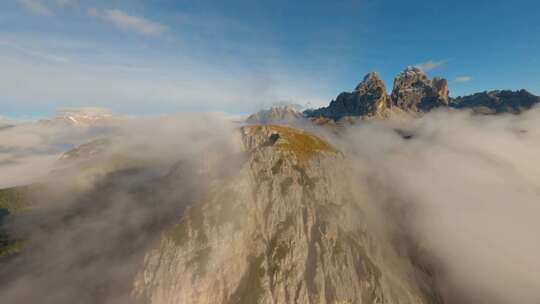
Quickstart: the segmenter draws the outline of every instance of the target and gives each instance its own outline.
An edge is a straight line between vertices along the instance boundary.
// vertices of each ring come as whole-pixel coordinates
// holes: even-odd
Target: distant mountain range
[[[88,108],[67,109],[63,109],[58,111],[55,117],[48,119],[44,119],[39,121],[39,123],[44,125],[63,126],[91,126],[102,123],[108,122],[113,118],[112,114],[108,111],[104,109],[98,108],[94,108],[86,107]]]
[[[355,304],[366,303],[438,304],[471,302],[450,300],[461,295],[461,286],[454,287],[440,256],[425,247],[425,239],[416,235],[417,226],[409,218],[415,208],[401,192],[385,193],[394,184],[384,185],[380,176],[358,176],[355,161],[371,161],[326,138],[327,132],[311,132],[314,125],[337,126],[356,119],[387,118],[397,114],[416,117],[438,108],[455,110],[469,109],[478,114],[520,113],[538,104],[540,98],[526,91],[491,91],[455,98],[450,97],[447,79],[438,78],[429,79],[421,69],[410,67],[397,76],[390,95],[377,73],[369,73],[353,91],[342,93],[326,107],[301,112],[293,106],[281,105],[253,114],[232,136],[234,140],[205,141],[213,134],[190,125],[185,134],[175,125],[174,131],[181,148],[168,151],[167,143],[146,139],[139,144],[130,143],[129,134],[108,133],[62,154],[53,172],[41,183],[0,190],[0,282],[12,282],[7,303],[56,303],[92,303],[160,303],[249,304],[285,303]],[[85,131],[118,119],[105,112],[87,109],[62,111],[55,118],[38,122],[35,129],[77,130],[72,137],[80,140]],[[416,135],[408,130],[394,129],[404,139],[414,141]],[[152,128],[151,137],[160,135],[158,129],[144,121],[144,128]],[[152,144],[162,144],[156,149],[149,149]]]
[[[336,120],[349,116],[372,117],[385,117],[395,111],[413,114],[420,114],[428,112],[436,108],[443,107],[457,109],[470,109],[477,114],[487,114],[510,113],[517,114],[529,109],[540,102],[540,97],[534,95],[525,90],[514,91],[502,90],[478,93],[467,96],[455,98],[450,98],[448,83],[446,79],[438,77],[431,79],[420,69],[416,67],[409,67],[395,77],[392,93],[388,95],[384,82],[380,79],[377,73],[369,73],[353,92],[343,92],[326,107],[305,111],[304,115],[308,117],[323,117]]]
[[[444,78],[436,77],[430,80],[425,72],[416,67],[409,67],[395,77],[393,88],[389,95],[384,83],[376,72],[368,73],[352,92],[342,92],[326,107],[306,110],[302,113],[293,109],[282,106],[259,112],[251,116],[246,122],[251,123],[264,123],[290,121],[299,117],[309,118],[316,123],[359,118],[370,118],[374,117],[385,118],[397,113],[418,116],[437,108],[460,109],[469,109],[478,114],[492,114],[507,113],[518,114],[533,107],[540,102],[540,97],[536,96],[525,90],[514,91],[506,90],[500,90],[478,93],[466,96],[454,98],[450,97],[448,81]]]

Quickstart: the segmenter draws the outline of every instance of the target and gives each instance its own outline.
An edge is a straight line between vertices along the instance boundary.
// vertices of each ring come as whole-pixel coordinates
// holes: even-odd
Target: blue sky
[[[493,89],[526,89],[540,95],[540,1],[511,1],[488,0],[422,1],[353,0],[339,1],[270,1],[236,0],[223,1],[121,0],[98,1],[68,0],[7,0],[0,3],[0,116],[45,116],[63,107],[97,106],[110,108],[117,112],[138,114],[189,111],[222,111],[234,114],[248,113],[277,102],[289,102],[319,106],[327,103],[341,91],[351,90],[368,71],[379,71],[390,91],[394,76],[408,65],[423,65],[430,76],[442,76],[449,79],[452,96]]]

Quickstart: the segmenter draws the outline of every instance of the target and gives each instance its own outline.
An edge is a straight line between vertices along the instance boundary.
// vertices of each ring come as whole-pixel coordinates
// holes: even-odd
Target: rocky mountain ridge
[[[414,115],[421,115],[439,107],[454,109],[469,109],[478,114],[489,114],[510,113],[517,114],[529,109],[540,102],[540,97],[533,95],[525,90],[515,91],[506,90],[485,92],[457,98],[450,98],[448,81],[440,77],[428,78],[424,71],[416,67],[409,67],[395,77],[392,92],[388,95],[384,83],[379,77],[377,73],[369,73],[352,93],[343,92],[326,107],[304,111],[304,115],[309,118],[324,118],[336,121],[349,117],[369,118],[374,117],[387,117],[394,112],[406,113]]]
[[[431,81],[422,70],[416,67],[409,67],[395,78],[391,97],[393,106],[409,111],[418,112],[418,111],[425,112],[440,106],[447,106],[449,102],[449,97],[448,80],[439,77],[435,77]]]
[[[353,186],[348,163],[344,156],[323,139],[299,129],[276,125],[254,125],[241,128],[241,134],[247,158],[239,171],[205,200],[192,206],[175,228],[163,236],[159,245],[146,255],[143,268],[137,276],[133,293],[141,302],[158,304],[173,303],[309,303],[328,304],[377,303],[438,303],[437,293],[430,280],[417,275],[418,271],[408,257],[397,254],[390,239],[380,235],[369,227],[368,206],[361,198],[358,187]]]
[[[457,109],[464,109],[471,108],[475,113],[486,114],[490,114],[509,113],[518,114],[531,108],[540,102],[540,98],[523,89],[518,91],[503,90],[487,91],[467,96],[459,97],[452,99],[450,106]]]
[[[390,97],[387,93],[384,83],[376,73],[369,73],[364,78],[362,82],[356,87],[354,91],[350,93],[344,92],[339,95],[336,99],[332,101],[328,107],[316,110],[303,112],[308,116],[313,117],[321,116],[337,120],[346,116],[367,116],[369,117],[382,115],[392,106]]]
[[[278,105],[272,107],[268,109],[262,110],[249,116],[246,120],[246,122],[251,124],[264,123],[262,124],[271,123],[284,123],[293,122],[303,117],[303,114],[295,107],[291,105]]]

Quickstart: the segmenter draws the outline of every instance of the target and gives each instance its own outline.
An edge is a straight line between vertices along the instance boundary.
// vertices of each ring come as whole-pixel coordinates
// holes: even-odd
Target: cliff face
[[[392,91],[389,97],[384,84],[376,73],[369,73],[352,93],[343,92],[326,107],[313,110],[306,110],[304,114],[318,124],[326,124],[325,119],[337,121],[343,119],[347,121],[355,118],[387,117],[393,114],[419,116],[437,108],[458,109],[468,109],[477,114],[492,114],[509,113],[518,114],[533,107],[540,102],[540,98],[524,90],[512,91],[507,90],[484,92],[462,97],[450,98],[448,81],[444,78],[436,77],[430,80],[423,71],[416,67],[409,67],[395,77]]]
[[[446,79],[436,77],[431,81],[421,69],[414,67],[409,67],[397,76],[394,81],[394,85],[391,97],[393,105],[405,110],[418,112],[419,111],[426,112],[434,108],[441,106],[447,106],[449,102],[449,96],[448,83]]]
[[[143,302],[159,304],[172,303],[373,303],[434,303],[437,298],[430,283],[419,279],[407,257],[397,256],[389,239],[369,225],[369,207],[361,190],[354,184],[350,167],[343,155],[324,140],[300,130],[276,125],[242,127],[241,134],[247,157],[240,170],[223,184],[213,188],[205,199],[189,208],[182,219],[174,228],[163,235],[159,244],[145,256],[143,267],[135,280],[133,295]]]
[[[323,117],[335,120],[352,117],[370,118],[373,117],[388,117],[392,112],[399,113],[403,112],[413,114],[426,112],[440,106],[448,106],[449,102],[449,96],[448,81],[442,78],[436,77],[430,80],[422,70],[414,67],[409,67],[395,78],[392,93],[389,97],[383,81],[379,77],[377,73],[369,73],[353,92],[349,93],[345,92],[342,93],[326,107],[314,110],[308,110],[303,113],[309,117]]]
[[[316,117],[327,117],[335,120],[348,116],[363,116],[367,117],[380,116],[384,116],[386,111],[390,106],[390,98],[387,93],[384,83],[379,77],[377,73],[369,73],[364,78],[362,82],[356,87],[354,91],[350,93],[346,92],[341,93],[328,107],[306,112],[307,116]]]

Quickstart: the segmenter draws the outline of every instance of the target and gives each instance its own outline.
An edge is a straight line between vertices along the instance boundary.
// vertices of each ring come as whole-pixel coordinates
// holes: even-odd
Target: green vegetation
[[[0,231],[0,259],[6,257],[11,256],[20,252],[21,252],[24,246],[26,240],[12,239],[5,231],[1,230]]]
[[[282,125],[255,125],[250,127],[257,131],[264,127],[279,134],[279,139],[275,146],[284,151],[290,152],[301,162],[305,162],[309,160],[317,154],[322,152],[337,153],[338,151],[327,142],[324,140],[314,135],[302,130]]]
[[[21,251],[25,242],[24,240],[16,239],[9,235],[3,226],[4,221],[10,216],[14,216],[28,209],[30,205],[29,200],[29,187],[13,187],[15,188],[0,189],[0,258],[10,256]]]
[[[283,141],[277,144],[278,147],[284,150],[292,152],[300,161],[306,161],[318,153],[325,152],[335,153],[338,151],[324,140],[314,135],[307,133],[302,130],[280,125],[269,125],[269,128],[277,132]]]
[[[29,194],[29,187],[13,187],[15,188],[0,189],[0,214],[15,214],[19,213],[23,211],[29,207],[28,192]]]

